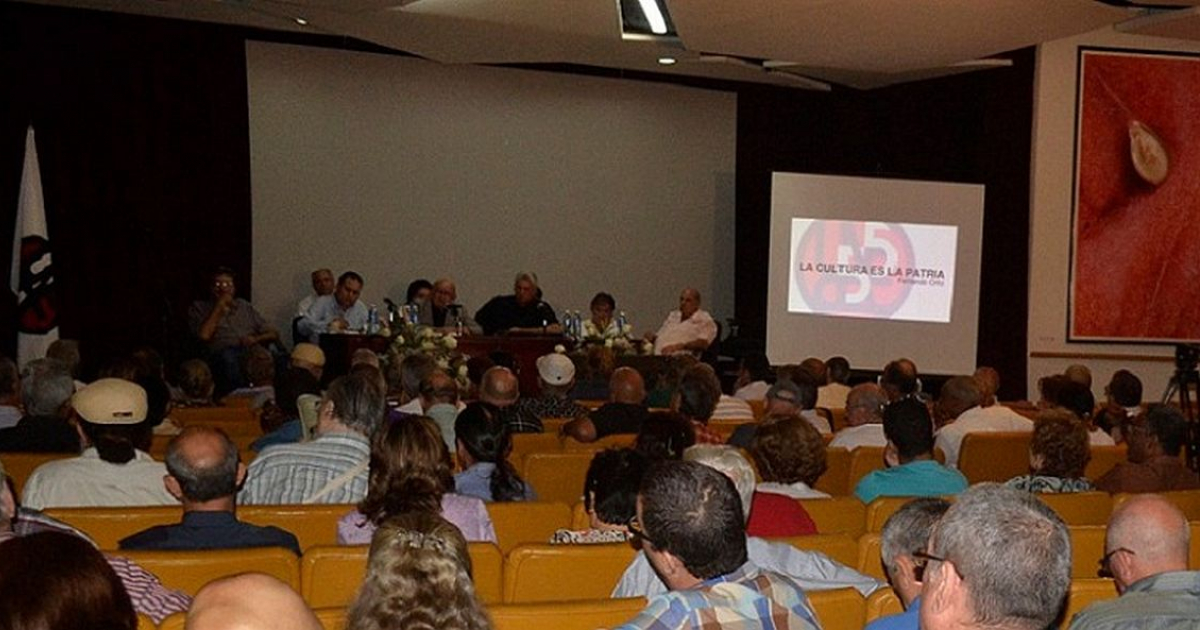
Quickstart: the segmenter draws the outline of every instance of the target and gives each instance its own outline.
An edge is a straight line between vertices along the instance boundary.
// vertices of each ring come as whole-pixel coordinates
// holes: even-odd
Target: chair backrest
[[[1113,579],[1092,577],[1090,578],[1073,578],[1069,589],[1067,604],[1061,626],[1064,630],[1068,627],[1073,616],[1091,604],[1097,602],[1116,598],[1118,596]]]
[[[1088,578],[1098,578],[1099,561],[1105,554],[1105,526],[1071,526],[1069,529],[1071,545],[1072,565],[1072,579]]]
[[[784,542],[798,549],[823,553],[839,563],[852,567],[856,564],[858,557],[858,543],[856,539],[846,534],[818,534],[814,535],[779,537],[769,539],[778,542]]]
[[[158,626],[151,617],[143,613],[137,613],[137,630],[158,630]]]
[[[178,612],[170,615],[163,619],[158,626],[158,630],[184,630],[186,623],[186,613],[182,612]],[[139,630],[141,630],[141,626],[139,624]]]
[[[858,537],[858,554],[855,566],[859,572],[885,582],[887,581],[886,573],[883,567],[881,555],[881,533],[871,532]]]
[[[884,447],[860,446],[851,451],[851,460],[847,483],[848,493],[852,493],[860,480],[872,471],[885,468],[884,455]]]
[[[879,497],[866,506],[865,526],[867,532],[881,532],[884,525],[890,516],[915,497]],[[947,498],[952,500],[952,496]]]
[[[755,421],[761,420],[765,415],[765,411],[766,407],[764,399],[759,399],[757,400],[751,400],[747,401],[750,406],[754,416]]]
[[[615,627],[637,615],[646,605],[646,599],[642,597],[634,598],[598,599],[564,602],[538,603],[516,603],[491,606],[487,609],[493,621],[493,630],[590,630]]]
[[[12,479],[16,492],[20,494],[25,483],[36,468],[47,462],[78,456],[73,453],[0,453],[0,460],[3,464],[6,474]]]
[[[585,529],[591,527],[590,518],[587,512],[585,504],[581,501],[573,505],[572,512],[571,529]]]
[[[601,599],[609,596],[635,555],[635,551],[630,545],[622,543],[595,545],[554,545],[542,544],[518,546],[509,553],[504,564],[504,599],[506,603],[522,603],[560,601],[580,599]]]
[[[595,453],[610,448],[629,448],[633,446],[636,440],[636,434],[612,434],[589,443],[583,443],[571,438],[565,438],[562,442],[563,452],[573,452],[586,451]]]
[[[118,543],[121,539],[154,526],[178,523],[182,517],[182,508],[178,506],[144,506],[140,507],[119,507],[51,508],[44,511],[46,515],[64,522],[88,534],[102,550],[114,550],[118,548]]]
[[[837,447],[835,448],[828,448],[826,452],[827,468],[815,484],[815,489],[837,496],[849,495],[852,489],[848,488],[851,463],[851,453],[843,448]]]
[[[509,459],[518,470],[522,470],[523,462],[525,458],[534,453],[563,453],[563,437],[555,433],[544,432],[542,433],[516,433],[511,435],[512,448],[510,452]]]
[[[224,577],[249,572],[257,572],[276,577],[296,590],[300,591],[300,577],[299,560],[293,553],[285,549],[274,547],[224,550],[180,551],[122,551],[114,555],[127,557],[158,577],[166,587],[177,589],[193,595],[208,582]]]
[[[588,451],[565,453],[532,453],[524,457],[523,477],[535,490],[540,501],[557,502],[573,505],[581,499],[586,473],[595,454]]]
[[[541,418],[544,433],[558,434],[563,426],[574,418]],[[587,406],[588,406],[587,402],[581,401],[576,401]]]
[[[855,496],[839,496],[826,499],[800,499],[801,504],[816,524],[818,532],[824,534],[843,533],[855,538],[864,532],[865,518],[865,507]]]
[[[317,545],[332,545],[337,543],[337,522],[341,517],[355,509],[353,504],[313,504],[311,505],[250,505],[237,507],[237,515],[240,520],[260,526],[272,525],[288,531],[297,537],[301,550]]]
[[[899,597],[890,586],[876,589],[866,600],[866,622],[869,623],[879,618],[904,612],[904,607]]]
[[[834,432],[840,431],[847,426],[846,419],[847,414],[845,407],[837,407],[833,408],[829,408],[831,419],[831,427]]]
[[[1036,495],[1040,500],[1054,510],[1067,525],[1106,525],[1113,506],[1113,498],[1105,492],[1082,492],[1080,493],[1049,493]]]
[[[501,552],[505,554],[520,544],[548,543],[556,530],[571,527],[572,511],[569,503],[539,501],[537,502],[494,502],[486,505],[491,518]]]
[[[171,419],[182,427],[196,425],[209,426],[221,429],[231,436],[249,433],[261,434],[261,428],[258,422],[260,411],[249,407],[237,407],[213,406],[211,407],[184,407],[173,409],[170,414]]]
[[[1028,432],[983,432],[966,434],[962,442],[958,464],[958,468],[971,484],[987,481],[1002,482],[1027,473],[1029,469],[1029,450],[1032,434]]]
[[[1189,570],[1200,570],[1200,521],[1191,522],[1190,531],[1190,542],[1189,565]]]
[[[1090,446],[1091,458],[1085,469],[1085,478],[1095,480],[1101,477],[1117,464],[1126,461],[1127,446],[1123,444],[1112,446]]]
[[[313,611],[322,626],[323,630],[344,630],[348,622],[348,609],[345,607],[318,608]]]
[[[322,546],[309,548],[300,560],[300,593],[311,608],[344,607],[352,603],[366,575],[369,545],[347,546]],[[502,596],[503,557],[496,546],[489,543],[469,543],[468,548],[472,563],[472,576],[477,595],[486,604],[501,602]]]
[[[824,630],[861,630],[865,624],[866,614],[866,601],[858,591],[852,588],[842,588],[833,590],[817,591],[808,591],[807,595],[821,625]]]

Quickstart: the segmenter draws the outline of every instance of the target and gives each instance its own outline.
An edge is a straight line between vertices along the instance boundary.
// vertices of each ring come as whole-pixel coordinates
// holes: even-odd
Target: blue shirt
[[[917,460],[895,467],[873,471],[862,478],[855,488],[855,495],[864,503],[868,503],[881,496],[904,496],[923,497],[947,495],[960,493],[968,487],[968,481],[960,472],[946,467],[933,460]]]
[[[877,619],[866,626],[863,630],[919,630],[919,622],[920,598],[916,597],[904,613],[885,616]]]
[[[314,343],[318,343],[320,334],[328,331],[329,324],[336,319],[340,318],[346,320],[348,330],[355,331],[362,331],[366,328],[369,310],[360,299],[349,308],[344,310],[336,300],[334,295],[326,295],[317,299],[310,308],[308,312],[297,324],[298,331]]]
[[[181,524],[155,526],[120,540],[118,544],[120,549],[147,550],[186,550],[225,549],[259,547],[284,547],[298,555],[301,553],[297,539],[293,534],[273,526],[258,526],[238,521],[232,512],[222,511],[190,511],[184,513]]]
[[[491,486],[491,478],[496,467],[495,463],[483,462],[478,462],[467,469],[455,475],[455,482],[456,494],[477,497],[486,502],[494,501]],[[523,488],[523,500],[531,501],[536,500],[536,496],[532,488],[525,481],[520,481]]]

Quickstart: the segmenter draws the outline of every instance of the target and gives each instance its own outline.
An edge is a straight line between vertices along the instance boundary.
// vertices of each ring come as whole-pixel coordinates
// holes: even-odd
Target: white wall
[[[1029,335],[1029,396],[1037,397],[1036,381],[1040,376],[1060,372],[1071,363],[1083,363],[1092,368],[1093,388],[1098,400],[1103,400],[1103,388],[1115,370],[1128,368],[1142,379],[1146,402],[1160,399],[1174,370],[1172,345],[1066,343],[1070,260],[1069,245],[1071,233],[1072,167],[1074,157],[1077,50],[1079,46],[1103,46],[1145,50],[1200,51],[1200,45],[1172,39],[1132,36],[1103,29],[1086,35],[1054,41],[1039,47],[1036,85],[1032,193]],[[1061,354],[1081,354],[1085,357],[1037,358],[1036,353]]]
[[[309,291],[308,272],[317,267],[359,271],[366,279],[363,299],[380,305],[385,295],[400,303],[409,280],[450,275],[458,280],[460,301],[474,312],[492,295],[510,292],[515,271],[537,271],[547,299],[560,313],[565,307],[585,311],[594,292],[609,290],[640,332],[656,328],[684,286],[696,286],[716,318],[733,315],[735,94],[653,83],[511,69],[441,65],[409,58],[255,42],[247,43],[253,213],[253,272],[256,308],[286,331],[295,302]]]

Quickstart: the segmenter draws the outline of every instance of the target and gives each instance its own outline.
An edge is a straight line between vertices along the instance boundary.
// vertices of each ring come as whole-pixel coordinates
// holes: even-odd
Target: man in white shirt
[[[359,298],[364,284],[362,276],[352,271],[347,271],[340,276],[334,293],[316,299],[306,314],[298,321],[296,326],[299,333],[313,343],[319,343],[319,336],[323,333],[354,331],[361,331],[366,327],[368,316],[368,308]]]
[[[302,299],[298,304],[296,316],[303,317],[307,315],[315,301],[321,297],[332,294],[335,287],[335,278],[330,269],[323,268],[315,270],[311,273],[311,281],[313,292]]]
[[[861,446],[886,447],[887,441],[883,428],[883,410],[888,402],[886,393],[875,383],[863,383],[851,389],[846,401],[846,421],[847,427],[838,432],[828,447],[840,447],[851,450]]]
[[[846,383],[850,376],[850,366],[846,357],[836,356],[825,362],[827,384],[819,386],[818,391],[817,407],[829,409],[843,408],[847,406],[847,398],[851,389]]]
[[[969,433],[994,432],[1032,431],[1032,421],[1001,405],[988,409],[981,407],[984,395],[979,383],[971,376],[958,376],[950,379],[943,385],[938,399],[934,407],[934,414],[947,423],[938,431],[935,446],[944,452],[947,467],[956,468],[963,438]]]
[[[672,311],[655,334],[647,335],[647,340],[654,342],[654,352],[658,355],[668,355],[680,353],[690,353],[697,356],[709,347],[717,336],[717,325],[708,312],[700,309],[701,297],[695,288],[686,288],[680,293],[680,310]]]

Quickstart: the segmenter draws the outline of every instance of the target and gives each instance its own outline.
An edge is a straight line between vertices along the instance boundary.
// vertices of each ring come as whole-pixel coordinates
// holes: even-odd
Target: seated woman
[[[636,514],[636,501],[639,487],[649,461],[638,451],[631,449],[608,449],[595,455],[587,472],[583,495],[585,508],[590,520],[590,528],[582,530],[558,529],[550,540],[551,544],[589,544],[626,542],[631,536],[627,525]]]
[[[753,496],[747,533],[752,536],[783,536],[817,534],[816,525],[796,499],[829,498],[828,494],[815,490],[811,487],[827,468],[825,443],[818,430],[805,420],[797,416],[771,416],[764,419],[751,442],[750,453],[755,462],[762,480],[758,485]]]
[[[415,511],[398,515],[383,522],[372,538],[366,577],[355,601],[349,609],[347,630],[400,630],[410,628],[432,628],[458,630],[486,630],[493,627],[476,595],[471,578],[471,563],[466,542],[455,526],[438,515],[425,511]]]
[[[338,543],[343,544],[367,544],[378,526],[388,518],[409,512],[423,511],[441,515],[459,529],[468,541],[496,542],[493,525],[482,501],[478,498],[454,494],[451,460],[437,425],[427,417],[410,417],[393,422],[379,432],[373,441],[367,494],[356,510],[342,517],[338,523]]]
[[[478,498],[488,502],[496,501],[500,502],[536,500],[534,489],[521,479],[507,457],[512,448],[509,433],[495,413],[495,408],[485,403],[476,402],[467,406],[456,418],[455,429],[457,458],[462,471],[454,476],[454,486],[459,494]]]
[[[1040,493],[1061,493],[1090,491],[1094,489],[1092,483],[1084,477],[1084,471],[1090,458],[1090,451],[1087,428],[1073,413],[1062,409],[1051,409],[1039,413],[1035,419],[1030,450],[1030,474],[1012,478],[1005,484],[1010,487]]]

